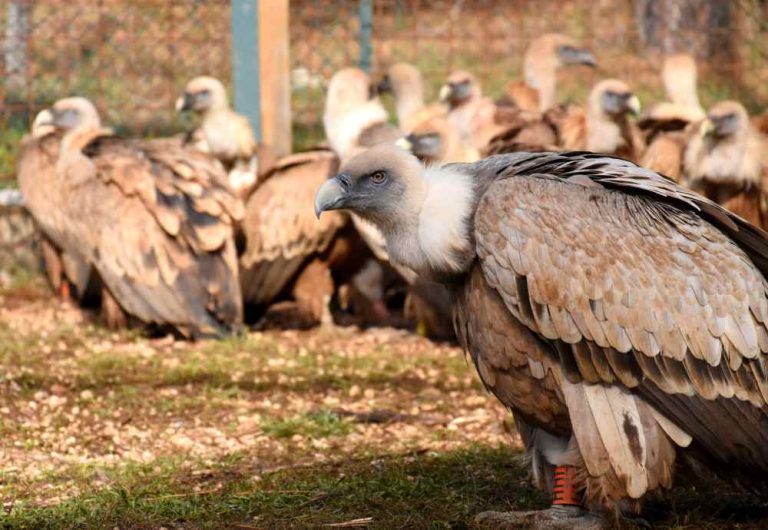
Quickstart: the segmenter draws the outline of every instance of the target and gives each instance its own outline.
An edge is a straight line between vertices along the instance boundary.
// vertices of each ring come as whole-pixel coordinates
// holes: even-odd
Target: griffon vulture
[[[414,66],[408,63],[396,63],[388,68],[387,72],[377,86],[377,90],[380,94],[389,93],[393,95],[398,123],[401,130],[405,132],[409,132],[422,123],[434,117],[447,117],[448,109],[444,103],[425,104],[424,95],[424,83],[420,71]]]
[[[512,81],[507,86],[507,95],[521,110],[544,112],[556,105],[557,72],[562,67],[570,65],[585,65],[593,67],[597,65],[595,57],[590,50],[580,46],[576,40],[568,36],[554,33],[543,35],[533,40],[526,51],[524,59],[524,81]]]
[[[638,122],[638,126],[644,131],[647,147],[640,160],[640,164],[673,179],[677,182],[681,181],[684,151],[693,128],[691,124],[698,122],[706,116],[699,102],[697,92],[697,71],[695,59],[687,54],[675,54],[665,58],[662,71],[662,79],[669,101],[653,104]]]
[[[242,205],[227,188],[220,166],[206,155],[181,148],[177,142],[160,140],[143,142],[118,138],[102,127],[95,107],[85,98],[67,98],[57,102],[49,112],[56,131],[26,140],[21,148],[18,178],[28,208],[46,236],[62,251],[92,265],[103,285],[102,307],[110,325],[118,324],[126,318],[124,312],[143,322],[172,326],[183,334],[198,337],[227,333],[240,325],[242,314],[236,255],[232,234],[234,222],[242,216]]]
[[[424,98],[423,78],[416,67],[407,63],[396,63],[389,68],[377,87],[380,94],[390,92],[393,96],[400,129],[405,135],[413,153],[426,162],[469,162],[479,159],[478,151],[467,142],[463,141],[456,126],[448,118],[448,107],[441,103],[425,105]]]
[[[586,110],[573,106],[567,109],[567,114],[560,124],[560,145],[567,150],[590,151],[617,156],[634,161],[638,160],[644,150],[644,143],[633,117],[640,113],[640,103],[627,84],[614,78],[598,82],[593,88],[588,99]]]
[[[336,286],[350,279],[372,256],[358,236],[347,215],[338,213],[318,224],[312,216],[314,190],[338,170],[340,157],[351,154],[381,141],[394,142],[402,136],[397,129],[388,123],[386,111],[376,97],[367,74],[356,68],[346,68],[336,73],[329,84],[325,107],[324,122],[329,143],[335,152],[320,149],[294,154],[279,160],[273,169],[264,176],[246,202],[246,212],[242,227],[246,247],[240,259],[242,288],[249,320],[262,315],[268,306],[282,297],[295,299],[302,322],[332,324],[329,304]],[[371,238],[374,248],[383,248],[381,237],[375,232]],[[383,301],[378,297],[368,301],[380,310]],[[380,289],[374,286],[363,293],[381,293]]]
[[[494,156],[472,164],[424,167],[411,154],[393,147],[376,147],[343,164],[341,173],[321,186],[316,195],[316,213],[345,208],[381,227],[392,259],[448,285],[455,297],[455,329],[487,389],[513,411],[530,453],[535,482],[554,493],[553,508],[536,514],[521,514],[521,519],[569,519],[575,524],[586,512],[639,508],[641,499],[654,490],[671,487],[677,454],[684,452],[727,477],[745,479],[748,486],[762,487],[768,467],[768,382],[764,357],[768,351],[768,241],[766,234],[714,203],[628,161],[592,153],[518,153]]]
[[[262,315],[268,306],[282,297],[290,297],[296,301],[301,323],[329,324],[333,322],[328,304],[335,291],[335,287],[348,279],[371,254],[356,233],[347,216],[338,212],[317,224],[312,214],[314,190],[334,174],[339,166],[339,159],[332,151],[318,149],[281,158],[247,200],[244,219],[241,225],[245,240],[245,249],[240,259],[241,269],[241,282],[247,317],[251,320]]]
[[[387,121],[387,114],[368,75],[358,68],[345,68],[334,75],[329,84],[323,121],[328,142],[343,162],[372,146],[381,145],[393,145],[403,140],[403,133]],[[444,289],[439,285],[417,278],[413,271],[390,261],[385,240],[377,227],[353,214],[352,220],[356,229],[378,260],[390,263],[409,286],[409,307],[413,309],[413,318],[425,328],[426,335],[443,336],[442,325],[432,326],[428,323],[443,323],[443,315],[450,311]],[[380,286],[370,286],[359,290],[364,293],[381,293]],[[378,263],[370,262],[367,269],[381,267]],[[365,276],[369,278],[381,278],[379,274]],[[369,300],[375,305],[382,306],[378,300]]]
[[[267,147],[257,144],[253,130],[246,117],[235,112],[230,108],[225,88],[219,80],[208,76],[195,77],[187,83],[183,95],[176,100],[176,108],[178,112],[192,111],[202,116],[200,126],[189,134],[190,143],[201,150],[210,153],[223,164],[228,174],[228,181],[233,190],[242,198],[246,197],[261,175],[268,171],[274,161],[272,153]]]
[[[78,256],[62,252],[46,235],[42,233],[41,242],[41,251],[46,275],[52,288],[65,301],[75,300],[79,302],[88,302],[93,290],[92,274],[90,266]],[[34,159],[35,171],[41,174],[41,178],[48,178],[55,172],[61,140],[60,135],[51,135],[56,130],[52,123],[53,117],[49,109],[44,109],[35,117],[29,136],[22,140],[22,144],[27,145],[35,144],[35,148],[25,150],[24,157],[19,158],[19,171],[23,168],[26,172],[30,166],[28,161]],[[38,142],[43,137],[48,137],[45,142]],[[28,179],[28,174],[23,176]]]
[[[542,118],[542,114],[537,111],[526,111],[510,105],[498,105],[491,99],[483,96],[478,82],[472,74],[458,70],[450,75],[447,82],[441,89],[440,97],[449,104],[449,120],[457,129],[463,142],[475,148],[481,155],[489,149],[499,149],[491,146],[501,140],[507,144],[554,145],[557,140],[557,132],[548,121]]]
[[[740,103],[733,101],[723,101],[712,106],[706,119],[701,122],[691,136],[684,157],[684,176],[686,185],[756,225],[764,228],[768,227],[768,216],[766,210],[765,181],[768,164],[768,140],[751,126],[746,110]]]

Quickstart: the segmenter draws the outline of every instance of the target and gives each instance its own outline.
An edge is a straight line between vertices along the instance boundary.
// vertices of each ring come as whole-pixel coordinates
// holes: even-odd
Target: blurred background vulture
[[[685,184],[689,187],[746,219],[757,226],[768,228],[768,211],[766,211],[765,181],[768,164],[768,140],[752,126],[745,108],[737,101],[723,101],[712,106],[707,116],[692,133],[685,152],[684,161]]]
[[[584,65],[592,67],[597,66],[597,62],[591,51],[579,45],[576,40],[566,35],[551,33],[542,35],[533,40],[526,51],[523,64],[524,80],[509,82],[506,89],[507,95],[516,106],[523,110],[544,112],[554,107],[557,103],[556,91],[558,70],[562,67],[572,65]]]
[[[209,153],[221,162],[227,172],[229,185],[241,198],[245,198],[258,179],[260,175],[268,171],[274,161],[271,150],[264,146],[257,144],[253,130],[246,117],[234,112],[230,107],[224,86],[218,79],[207,76],[201,76],[188,81],[183,94],[176,102],[176,110],[180,112],[194,112],[202,117],[199,126],[187,134],[187,143],[205,152]]]
[[[676,459],[682,454],[751,489],[764,490],[768,458],[768,380],[765,363],[768,346],[768,241],[764,233],[712,202],[630,162],[588,153],[518,153],[492,157],[475,163],[425,167],[406,151],[381,145],[343,164],[340,175],[319,187],[315,205],[317,212],[347,208],[381,227],[392,259],[450,286],[456,297],[455,327],[485,386],[512,410],[531,457],[534,482],[553,493],[553,507],[545,511],[503,515],[508,523],[556,520],[575,525],[587,519],[583,507],[598,512],[636,512],[647,493],[671,486]]]
[[[644,131],[647,148],[640,161],[641,165],[665,175],[680,183],[682,176],[684,151],[689,140],[694,124],[704,119],[706,114],[699,102],[697,90],[697,66],[694,58],[687,54],[674,54],[665,58],[662,70],[662,81],[668,101],[656,103],[650,106],[638,123],[639,127]]]
[[[645,146],[642,136],[634,120],[640,111],[640,101],[625,82],[615,79],[606,79],[596,84],[590,93],[585,110],[579,107],[569,107],[567,114],[561,125],[560,135],[562,147],[567,150],[591,151],[599,153],[608,154],[635,161],[639,160]]]
[[[58,250],[92,266],[102,284],[102,306],[109,325],[121,325],[129,315],[143,322],[172,327],[184,335],[197,337],[223,334],[236,329],[242,322],[242,306],[232,225],[242,216],[242,205],[227,188],[220,166],[206,155],[182,148],[178,142],[162,140],[144,141],[121,139],[102,127],[95,107],[85,98],[67,98],[57,102],[48,113],[53,131],[41,135],[34,133],[23,144],[18,171],[19,183],[28,208],[46,236]]]

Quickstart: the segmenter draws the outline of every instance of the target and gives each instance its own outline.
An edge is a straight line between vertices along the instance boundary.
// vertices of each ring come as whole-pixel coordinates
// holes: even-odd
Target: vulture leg
[[[311,318],[313,322],[318,322],[322,325],[333,325],[333,319],[330,312],[329,303],[334,291],[334,284],[329,267],[322,261],[314,258],[300,273],[293,288],[293,295],[299,307],[301,313]]]
[[[43,260],[47,277],[52,288],[61,299],[65,301],[70,300],[70,292],[68,282],[64,276],[64,272],[61,254],[47,238],[43,238],[41,246]]]
[[[106,287],[102,287],[101,296],[101,315],[108,328],[113,330],[120,329],[127,327],[128,322],[126,313]]]

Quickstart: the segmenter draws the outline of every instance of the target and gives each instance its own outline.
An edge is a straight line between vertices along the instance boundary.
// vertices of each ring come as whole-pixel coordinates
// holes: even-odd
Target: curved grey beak
[[[319,219],[322,212],[330,210],[337,209],[345,195],[346,190],[338,178],[339,177],[335,177],[323,183],[317,190],[315,198],[315,213],[318,219]]]

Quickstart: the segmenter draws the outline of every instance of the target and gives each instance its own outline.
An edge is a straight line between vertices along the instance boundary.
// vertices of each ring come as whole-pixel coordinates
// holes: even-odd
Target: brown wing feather
[[[198,335],[217,333],[238,325],[242,317],[235,250],[232,239],[232,225],[241,207],[218,182],[224,177],[205,155],[192,153],[171,145],[118,139],[97,133],[76,135],[67,152],[62,153],[57,171],[49,177],[49,192],[58,199],[56,206],[41,214],[43,229],[65,251],[80,255],[93,265],[114,296],[127,312],[144,321],[173,325],[183,331]]]
[[[518,177],[494,182],[483,196],[476,214],[475,232],[482,269],[490,285],[496,289],[510,313],[539,335],[555,342],[558,355],[586,359],[581,342],[590,343],[591,369],[581,370],[579,361],[559,360],[585,379],[599,377],[606,382],[616,381],[647,397],[658,409],[682,426],[715,457],[742,459],[742,464],[768,467],[768,420],[765,397],[757,390],[765,384],[764,366],[766,350],[758,338],[766,332],[768,302],[764,260],[767,244],[763,233],[654,174],[623,161],[581,154],[508,157],[507,175]],[[581,173],[604,187],[586,186],[554,177],[571,177]],[[718,413],[721,442],[709,434],[708,416]],[[502,157],[485,164],[504,176]],[[698,407],[708,414],[690,415],[690,408]],[[510,274],[525,281],[508,282]]]
[[[324,251],[329,246],[338,230],[347,222],[347,217],[334,211],[318,220],[314,216],[314,191],[338,169],[338,158],[328,150],[289,156],[287,161],[282,161],[263,184],[253,193],[247,202],[245,217],[242,226],[246,239],[246,249],[241,259],[241,272],[244,295],[248,303],[257,305],[266,304],[280,294],[305,260],[310,256]]]

